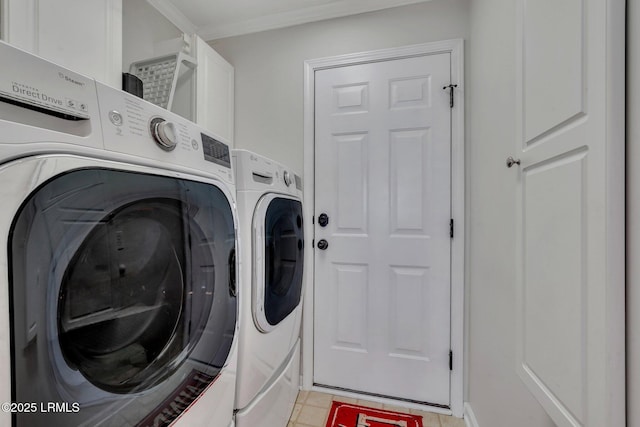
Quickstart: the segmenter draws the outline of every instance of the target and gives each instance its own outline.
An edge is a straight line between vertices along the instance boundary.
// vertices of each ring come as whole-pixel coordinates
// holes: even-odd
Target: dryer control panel
[[[236,176],[236,187],[238,191],[275,191],[286,194],[298,196],[302,196],[302,178],[290,169],[283,165],[270,159],[247,150],[232,150],[232,154]]]

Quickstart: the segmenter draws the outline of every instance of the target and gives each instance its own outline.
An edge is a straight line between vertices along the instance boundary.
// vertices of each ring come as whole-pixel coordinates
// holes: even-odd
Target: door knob
[[[329,218],[327,214],[325,213],[323,213],[319,215],[318,219],[318,223],[321,227],[325,227],[327,226],[329,222]]]
[[[327,241],[324,239],[322,239],[318,241],[317,245],[318,249],[322,250],[326,250],[327,249],[329,245]]]
[[[515,159],[511,156],[509,156],[506,160],[506,165],[509,169],[510,168],[514,165],[519,165],[521,164],[521,160],[519,159]]]

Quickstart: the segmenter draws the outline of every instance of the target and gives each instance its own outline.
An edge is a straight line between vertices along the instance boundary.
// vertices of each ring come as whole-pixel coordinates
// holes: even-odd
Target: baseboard
[[[477,421],[474,413],[472,409],[470,404],[466,401],[464,404],[464,419],[466,427],[479,427],[479,425]]]

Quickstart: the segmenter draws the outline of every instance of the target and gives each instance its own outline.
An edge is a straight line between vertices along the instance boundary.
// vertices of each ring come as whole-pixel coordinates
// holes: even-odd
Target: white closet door
[[[513,166],[513,175],[518,187],[517,226],[516,239],[518,251],[518,371],[522,379],[558,426],[623,426],[624,421],[624,97],[620,91],[624,84],[624,2],[615,0],[546,0],[528,1],[520,0],[518,50],[518,134],[513,153],[522,162]]]

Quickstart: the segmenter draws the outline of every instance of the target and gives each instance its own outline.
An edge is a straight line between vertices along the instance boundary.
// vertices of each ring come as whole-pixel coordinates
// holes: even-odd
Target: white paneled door
[[[520,164],[513,164],[513,178],[518,187],[517,227],[519,307],[516,311],[518,322],[518,372],[525,383],[559,427],[624,425],[624,96],[624,1],[576,0],[558,2],[554,0],[520,1],[518,52],[518,136],[513,153]]]
[[[318,70],[315,74],[315,203],[314,382],[321,385],[447,406],[450,402],[451,221],[451,115],[449,91],[442,88],[450,84],[451,57],[450,52]]]

